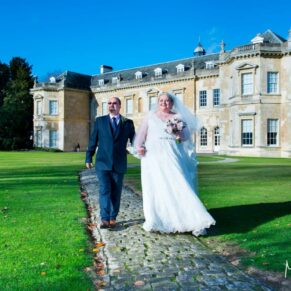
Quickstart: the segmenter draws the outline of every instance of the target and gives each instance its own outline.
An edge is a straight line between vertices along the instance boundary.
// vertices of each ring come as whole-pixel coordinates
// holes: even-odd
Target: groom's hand
[[[91,163],[86,163],[86,168],[89,169],[93,168],[93,164]]]

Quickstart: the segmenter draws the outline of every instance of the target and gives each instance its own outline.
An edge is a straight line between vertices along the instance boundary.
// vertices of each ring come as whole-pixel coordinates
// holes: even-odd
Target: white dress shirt
[[[116,122],[117,126],[118,126],[120,119],[120,114],[116,115],[117,116],[109,114],[110,118],[111,124],[113,124],[113,122],[112,118],[115,117],[116,118]]]

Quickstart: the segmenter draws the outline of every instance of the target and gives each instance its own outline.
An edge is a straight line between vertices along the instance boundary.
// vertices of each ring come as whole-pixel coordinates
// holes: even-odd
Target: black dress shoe
[[[100,225],[100,229],[105,229],[110,227],[110,225],[108,221],[105,221],[103,219]]]
[[[111,219],[109,223],[109,227],[111,228],[115,228],[117,223],[116,224],[116,220],[115,219]]]

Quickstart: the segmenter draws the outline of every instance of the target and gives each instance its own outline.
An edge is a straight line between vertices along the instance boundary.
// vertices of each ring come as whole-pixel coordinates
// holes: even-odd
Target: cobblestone
[[[94,239],[106,243],[103,249],[98,255],[105,264],[105,276],[99,276],[98,280],[101,280],[107,284],[101,290],[212,290],[272,290],[272,288],[265,285],[257,279],[246,274],[206,247],[196,238],[190,234],[160,234],[156,232],[147,232],[143,230],[142,225],[144,221],[142,205],[142,198],[127,187],[123,187],[120,212],[118,218],[118,225],[113,229],[99,229],[98,182],[94,170],[85,170],[80,173],[81,190],[87,193],[86,200],[87,205],[90,210],[90,220],[97,225],[92,232]]]

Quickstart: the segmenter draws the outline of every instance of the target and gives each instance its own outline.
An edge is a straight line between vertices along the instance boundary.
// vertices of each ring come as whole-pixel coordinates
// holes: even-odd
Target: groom
[[[132,144],[135,131],[133,121],[120,115],[121,101],[118,97],[111,97],[108,102],[108,108],[109,114],[101,117],[97,117],[95,123],[94,130],[91,136],[86,154],[86,168],[93,168],[92,159],[97,147],[95,168],[99,182],[99,198],[101,222],[100,228],[113,228],[116,224],[116,218],[118,214],[120,206],[120,201],[123,181],[123,177],[127,167],[127,154],[126,147],[129,139]]]

